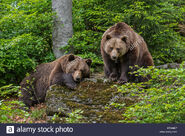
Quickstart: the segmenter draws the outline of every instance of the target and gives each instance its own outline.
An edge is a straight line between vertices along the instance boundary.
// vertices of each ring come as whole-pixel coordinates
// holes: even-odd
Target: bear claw
[[[123,80],[120,80],[116,83],[121,84],[125,84],[127,82]]]

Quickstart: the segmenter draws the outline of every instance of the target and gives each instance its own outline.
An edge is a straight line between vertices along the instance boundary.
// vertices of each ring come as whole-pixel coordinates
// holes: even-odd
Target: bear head
[[[106,54],[108,54],[113,61],[115,61],[120,58],[120,57],[124,55],[129,51],[131,43],[131,39],[130,38],[132,34],[133,33],[129,33],[133,31],[127,31],[132,29],[126,24],[124,23],[117,23],[112,31],[108,32],[110,33],[105,34],[105,42],[103,47]]]
[[[75,56],[71,54],[70,56],[69,54],[68,61],[68,62],[66,66],[66,71],[64,72],[69,73],[71,73],[74,80],[74,81],[79,82],[84,78],[88,78],[90,75],[90,68],[92,61],[91,59],[83,59],[77,56]]]

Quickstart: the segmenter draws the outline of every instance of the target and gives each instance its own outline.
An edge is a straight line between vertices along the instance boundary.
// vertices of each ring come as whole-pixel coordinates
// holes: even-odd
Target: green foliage
[[[101,64],[100,45],[101,38],[103,33],[111,26],[118,22],[125,22],[131,26],[135,31],[143,36],[148,45],[150,52],[151,52],[156,65],[161,64],[173,62],[182,62],[185,58],[184,54],[185,50],[185,38],[179,35],[178,31],[178,24],[185,22],[184,12],[185,10],[185,2],[182,0],[170,0],[166,1],[160,0],[156,1],[148,0],[137,0],[139,1],[131,0],[126,0],[122,1],[118,0],[110,1],[112,0],[73,0],[73,14],[74,34],[72,39],[71,39],[67,48],[67,51],[71,50],[72,45],[74,53],[79,55],[83,57],[92,57],[93,63],[97,64]]]
[[[52,124],[53,123],[57,123],[63,121],[61,122],[68,123],[83,123],[82,118],[83,120],[83,114],[82,116],[83,112],[83,111],[79,109],[77,109],[73,111],[72,112],[67,114],[67,117],[63,118],[65,117],[61,117],[61,115],[63,115],[62,111],[64,110],[60,108],[57,110],[61,111],[57,114],[54,114],[52,118],[51,119]]]
[[[158,69],[151,67],[147,69],[139,69],[138,71],[139,75],[145,76],[149,74],[151,75],[151,79],[147,82],[143,83],[128,83],[119,87],[118,86],[119,91],[126,95],[125,96],[137,99],[137,102],[126,108],[126,112],[123,115],[125,119],[120,122],[129,123],[185,123],[185,69],[181,67],[182,68],[176,69],[167,69],[169,70],[162,69]]]
[[[19,93],[20,86],[13,86],[12,84],[8,84],[10,85],[7,85],[0,87],[0,97],[2,97],[6,98],[11,95],[11,97],[14,93],[16,96],[18,91]]]
[[[22,102],[14,100],[12,101],[7,101],[1,100],[0,103],[0,123],[15,123],[16,121],[16,119],[18,119],[22,118],[22,122],[25,122],[28,117],[29,117],[29,113],[25,111],[20,109],[21,108],[17,108],[18,106],[21,107],[25,105]]]
[[[50,60],[50,62],[54,58],[51,54],[51,43],[52,21],[51,2],[50,0],[1,0],[0,3],[1,8],[0,23],[0,38],[1,36],[0,43],[0,86],[4,85],[8,83],[12,83],[15,84],[20,82],[27,72],[31,71],[37,64]]]
[[[8,99],[4,100],[0,100],[0,123],[36,123],[45,122],[46,118],[46,109],[40,105],[40,107],[32,109],[31,110],[30,112],[24,111],[27,110],[28,110],[24,103],[23,102],[12,99]],[[23,106],[24,108],[26,110],[23,110]]]
[[[76,32],[75,35],[72,36],[74,37],[69,40],[69,44],[71,44],[71,46],[67,46],[62,48],[63,49],[70,50],[72,50],[76,53],[74,54],[82,57],[85,58],[91,58],[93,61],[93,65],[96,64],[102,64],[101,57],[99,56],[100,52],[100,47],[98,46],[93,46],[95,45],[99,45],[99,41],[101,40],[101,35],[99,33],[92,31],[88,31],[84,30],[83,32]]]

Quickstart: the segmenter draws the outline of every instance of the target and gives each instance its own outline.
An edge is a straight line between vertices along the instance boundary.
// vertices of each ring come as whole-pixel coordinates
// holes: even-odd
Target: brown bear
[[[91,59],[83,59],[78,56],[74,56],[73,54],[69,54],[61,57],[52,62],[48,63],[44,63],[37,66],[36,70],[32,72],[29,76],[25,77],[20,84],[21,88],[21,92],[22,94],[20,98],[20,100],[24,102],[26,106],[30,107],[36,104],[44,102],[45,100],[46,93],[49,87],[50,86],[54,84],[66,85],[69,88],[73,89],[76,87],[76,83],[82,81],[84,77],[85,78],[90,76],[90,71]]]
[[[124,83],[128,81],[129,79],[128,72],[131,72],[130,66],[134,66],[136,65],[140,67],[145,67],[154,65],[152,57],[143,38],[138,34],[129,26],[125,23],[124,22],[120,22],[111,27],[103,34],[101,42],[101,53],[104,63],[104,72],[106,77],[109,78],[114,81],[118,79],[118,83]]]

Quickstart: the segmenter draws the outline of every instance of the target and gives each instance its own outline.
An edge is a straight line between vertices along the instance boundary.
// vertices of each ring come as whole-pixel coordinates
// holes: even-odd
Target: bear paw
[[[111,73],[109,77],[110,80],[112,81],[116,81],[117,79],[117,74],[113,73]]]
[[[73,83],[67,83],[66,85],[68,88],[73,90],[74,89],[75,89],[77,85]]]
[[[119,84],[123,84],[127,82],[128,82],[128,78],[126,76],[122,76],[124,77],[121,77],[118,81]]]

